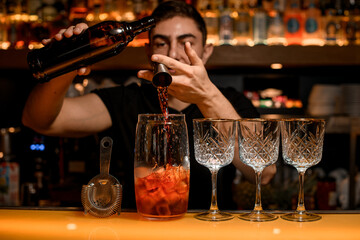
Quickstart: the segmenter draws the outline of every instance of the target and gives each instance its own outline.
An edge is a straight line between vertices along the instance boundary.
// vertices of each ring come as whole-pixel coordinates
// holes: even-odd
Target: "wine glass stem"
[[[212,180],[212,192],[211,203],[210,210],[212,213],[216,213],[218,211],[217,198],[217,177],[218,171],[217,169],[213,169],[211,170]]]
[[[262,171],[256,170],[255,169],[256,179],[256,195],[255,202],[254,211],[262,211],[261,196],[261,179]]]
[[[299,191],[298,202],[296,211],[300,213],[301,213],[305,212],[304,195],[304,183],[305,171],[299,171]]]

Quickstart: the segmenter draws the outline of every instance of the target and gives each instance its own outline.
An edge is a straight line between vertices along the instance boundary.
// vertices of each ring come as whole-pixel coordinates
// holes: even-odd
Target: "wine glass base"
[[[261,222],[272,221],[278,219],[278,216],[268,213],[266,213],[262,211],[252,211],[252,212],[239,215],[238,218],[243,220],[255,222]]]
[[[308,222],[317,221],[321,219],[322,217],[318,215],[306,212],[296,212],[292,213],[289,213],[281,216],[281,218],[288,221],[303,222]]]
[[[233,215],[225,212],[215,211],[217,212],[208,211],[207,212],[198,214],[194,216],[197,219],[205,221],[224,221],[233,219],[234,217]]]

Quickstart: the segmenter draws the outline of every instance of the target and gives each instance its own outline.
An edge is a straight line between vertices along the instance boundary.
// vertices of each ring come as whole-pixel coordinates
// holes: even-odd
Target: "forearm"
[[[24,108],[22,117],[22,121],[24,125],[29,127],[35,130],[40,132],[47,131],[52,125],[58,116],[61,110],[66,93],[72,81],[76,75],[75,71],[53,79],[46,83],[36,85],[29,95]]]
[[[202,102],[197,104],[204,117],[209,118],[213,118],[234,119],[238,119],[241,117],[240,116],[226,97],[222,94],[218,88],[214,87],[211,94],[208,95]]]

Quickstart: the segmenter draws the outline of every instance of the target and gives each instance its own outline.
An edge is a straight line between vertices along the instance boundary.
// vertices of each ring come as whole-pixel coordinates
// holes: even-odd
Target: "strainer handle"
[[[109,172],[110,163],[111,157],[113,139],[107,136],[103,138],[102,139],[100,143],[100,173],[103,174],[108,174]]]

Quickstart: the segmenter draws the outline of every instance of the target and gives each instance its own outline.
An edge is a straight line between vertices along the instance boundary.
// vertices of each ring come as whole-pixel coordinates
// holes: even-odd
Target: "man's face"
[[[197,27],[195,21],[189,18],[176,16],[170,19],[160,21],[152,31],[150,38],[150,54],[160,54],[168,56],[177,60],[184,63],[191,64],[184,50],[184,46],[185,42],[190,42],[193,48],[196,52],[199,57],[202,58],[204,49],[202,36],[201,32]]]

